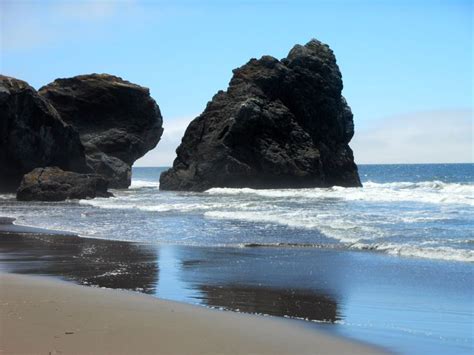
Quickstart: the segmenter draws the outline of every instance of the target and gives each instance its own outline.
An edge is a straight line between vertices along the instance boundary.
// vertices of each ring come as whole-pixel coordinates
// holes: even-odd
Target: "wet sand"
[[[292,318],[291,323],[308,329],[378,345],[395,352],[420,354],[433,353],[472,353],[472,303],[473,264],[446,262],[409,258],[391,257],[380,253],[347,251],[313,248],[268,248],[194,247],[179,245],[130,243],[122,241],[87,238],[36,229],[6,224],[8,231],[0,232],[0,272],[44,276],[70,281],[76,284],[134,291],[151,295],[159,299],[232,311]]]
[[[199,353],[258,354],[381,353],[380,349],[311,329],[296,321],[219,311],[170,301],[161,300],[143,293],[152,293],[158,281],[158,268],[155,261],[156,255],[147,247],[130,243],[81,238],[72,235],[12,225],[7,221],[1,221],[0,228],[1,263],[3,271],[28,274],[53,275],[80,283],[113,288],[141,291],[140,293],[81,286],[45,277],[0,273],[1,320],[0,349],[3,353],[127,353],[142,354],[155,353],[178,354]],[[324,299],[328,306],[321,306],[327,317],[334,317],[334,306],[328,299]],[[215,290],[208,289],[209,293],[218,296]],[[239,290],[247,295],[249,290]]]
[[[314,354],[322,353],[363,354],[381,352],[374,348],[313,331],[287,321],[227,312],[222,312],[189,305],[160,300],[144,294],[80,286],[45,278],[0,273],[1,292],[1,350],[5,353],[45,353],[150,354],[154,353],[171,354]]]
[[[134,291],[188,303],[198,303],[216,308],[248,313],[287,317],[332,323],[338,320],[338,304],[331,295],[313,290],[280,286],[275,288],[260,284],[230,282],[225,278],[234,279],[236,268],[227,266],[226,270],[222,272],[227,261],[231,266],[237,260],[250,257],[244,253],[235,255],[231,251],[208,248],[190,248],[158,247],[153,245],[89,238],[82,238],[75,235],[63,235],[54,231],[45,231],[38,233],[38,229],[13,225],[8,226],[9,233],[3,232],[0,224],[0,271],[31,275],[50,276],[84,285]],[[201,282],[186,289],[180,286],[180,279],[190,278]],[[174,265],[170,265],[166,260],[170,253],[180,253],[183,258]],[[210,278],[202,280],[199,270],[210,265],[211,269]],[[247,270],[241,270],[243,275],[247,275]],[[175,260],[171,259],[171,263],[175,264]]]

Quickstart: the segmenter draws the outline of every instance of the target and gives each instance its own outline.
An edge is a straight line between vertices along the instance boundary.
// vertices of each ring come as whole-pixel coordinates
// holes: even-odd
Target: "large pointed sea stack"
[[[40,89],[39,93],[49,101],[57,110],[63,120],[72,126],[79,132],[81,141],[85,148],[87,163],[99,174],[108,178],[111,188],[125,188],[129,186],[131,181],[131,166],[135,161],[157,145],[163,132],[162,125],[162,117],[158,106],[151,96],[148,89],[109,74],[90,74],[64,79],[58,79]]]
[[[201,191],[214,187],[291,188],[300,187],[361,186],[352,151],[348,144],[354,133],[353,115],[341,93],[343,87],[341,75],[332,50],[326,45],[316,40],[312,40],[304,46],[295,45],[286,58],[280,61],[270,56],[250,60],[247,64],[235,70],[227,91],[219,91],[208,104],[204,112],[190,123],[177,150],[177,156],[172,168],[161,175],[160,188],[166,190],[182,190]]]
[[[79,172],[86,172],[90,170],[86,165],[83,146],[80,141],[78,133],[70,126],[65,123],[51,104],[37,93],[35,89],[22,80],[0,75],[0,191],[14,192],[19,185],[23,175],[35,168],[54,165],[64,169]]]

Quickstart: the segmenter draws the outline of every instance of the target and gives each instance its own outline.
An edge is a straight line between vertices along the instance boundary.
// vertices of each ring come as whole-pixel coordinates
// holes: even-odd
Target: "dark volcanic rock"
[[[66,79],[58,79],[40,89],[39,93],[50,101],[59,113],[64,121],[70,124],[79,132],[81,140],[85,148],[88,163],[97,173],[107,177],[110,182],[110,187],[117,188],[125,188],[129,186],[131,181],[131,166],[136,160],[155,147],[159,140],[163,131],[161,114],[158,105],[150,96],[148,89],[123,80],[118,77],[106,74],[91,74],[78,76]]]
[[[167,190],[191,190],[200,191],[215,187],[289,188],[297,187],[361,186],[352,151],[348,145],[354,133],[353,115],[341,93],[343,87],[341,75],[332,50],[326,45],[316,40],[312,40],[304,46],[296,45],[282,61],[266,55],[259,60],[253,59],[243,66],[235,70],[227,91],[217,93],[201,115],[191,122],[177,150],[177,157],[171,169],[161,175],[159,188]]]
[[[49,167],[45,168],[37,168],[24,176],[20,186],[17,191],[17,200],[28,201],[36,200],[43,201],[60,201],[68,199],[78,199],[100,197],[108,197],[112,195],[107,192],[108,182],[104,177],[96,174],[81,174],[72,172],[64,171],[56,167]]]
[[[55,109],[30,86],[24,81],[0,75],[0,191],[15,191],[18,187],[23,175],[35,168],[53,165],[69,170],[84,172],[88,171],[85,160],[84,149],[80,141],[78,133],[71,127],[63,122]]]

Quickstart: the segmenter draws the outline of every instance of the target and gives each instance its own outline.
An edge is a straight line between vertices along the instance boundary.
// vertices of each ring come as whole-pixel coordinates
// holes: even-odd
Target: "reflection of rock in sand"
[[[57,276],[77,281],[78,283],[110,288],[116,288],[141,291],[147,293],[154,293],[158,276],[157,254],[155,248],[149,246],[145,247],[138,244],[123,242],[83,238],[72,236],[32,234],[19,235],[15,234],[4,234],[0,232],[1,242],[0,250],[3,254],[3,267],[11,272]]]
[[[203,285],[199,288],[205,295],[204,302],[210,306],[219,307],[250,313],[267,314],[277,316],[287,316],[312,320],[335,322],[338,318],[337,302],[329,296],[315,293],[311,290],[293,289],[276,289],[264,287],[250,286],[235,286],[231,285],[219,286],[209,286]]]

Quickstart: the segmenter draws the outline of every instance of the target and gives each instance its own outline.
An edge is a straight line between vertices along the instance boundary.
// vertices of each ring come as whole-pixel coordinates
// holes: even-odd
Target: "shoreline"
[[[464,263],[449,263],[410,258],[387,257],[383,254],[308,248],[239,248],[197,247],[162,244],[155,244],[53,234],[21,233],[4,233],[0,232],[0,272],[52,277],[56,280],[66,280],[79,285],[140,292],[162,300],[167,300],[227,314],[226,309],[241,315],[249,314],[278,321],[287,321],[296,326],[303,326],[309,330],[380,347],[386,351],[405,353],[467,353],[472,350],[472,288],[472,265]]]
[[[282,354],[299,353],[385,353],[383,349],[337,335],[333,335],[320,330],[312,329],[297,321],[280,318],[225,311],[166,300],[147,294],[146,288],[142,293],[116,289],[103,287],[90,287],[76,284],[68,278],[36,276],[0,272],[1,296],[2,301],[0,342],[2,352],[9,353],[49,352],[110,353],[221,353],[236,354],[241,353]],[[15,225],[12,219],[0,218],[0,236],[19,237],[31,237],[52,236],[60,241],[64,236],[78,240],[83,239],[72,233]],[[29,341],[24,341],[27,333]]]
[[[15,224],[16,218],[10,217],[0,217],[0,233],[4,233],[21,235],[30,234],[30,235],[34,234],[50,236],[56,235],[61,236],[76,237],[81,238],[78,234],[72,232],[55,230],[36,227],[31,226],[19,225]]]
[[[153,353],[174,354],[194,353],[205,354],[319,354],[335,353],[369,354],[384,353],[382,349],[309,329],[293,322],[274,318],[220,311],[164,300],[138,293],[82,286],[45,277],[18,275],[0,273],[2,307],[0,341],[2,353],[80,353],[149,354]]]

